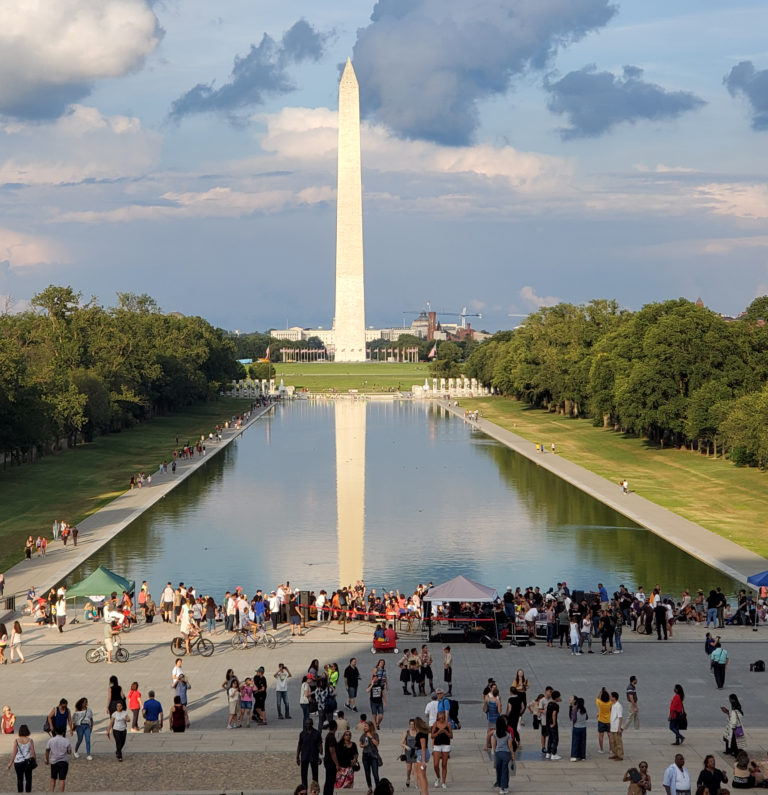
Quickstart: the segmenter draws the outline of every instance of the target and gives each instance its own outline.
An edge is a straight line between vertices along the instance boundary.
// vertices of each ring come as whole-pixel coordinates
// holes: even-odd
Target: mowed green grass
[[[737,467],[727,460],[710,458],[695,452],[670,448],[662,449],[643,440],[593,426],[590,420],[569,419],[541,410],[530,408],[517,401],[503,398],[484,398],[461,401],[461,405],[479,410],[483,417],[535,443],[540,441],[548,451],[554,441],[557,453],[614,482],[626,477],[632,491],[768,558],[768,474],[753,468]]]
[[[354,364],[355,363],[303,363],[275,364],[277,383],[282,378],[285,384],[294,386],[298,389],[307,389],[312,392],[320,392],[332,390],[339,392],[346,392],[351,389],[356,389],[360,392],[387,392],[399,388],[408,392],[414,384],[423,385],[425,378],[430,377],[427,363],[411,364],[378,362]]]
[[[4,507],[0,519],[0,571],[23,558],[23,546],[28,535],[50,534],[54,518],[76,523],[98,510],[129,488],[130,476],[139,472],[154,473],[163,460],[171,461],[177,434],[181,445],[211,431],[217,423],[221,423],[250,406],[250,400],[222,398],[169,416],[156,418],[119,433],[100,437],[93,442],[43,457],[38,463],[8,468],[0,472],[0,503]]]

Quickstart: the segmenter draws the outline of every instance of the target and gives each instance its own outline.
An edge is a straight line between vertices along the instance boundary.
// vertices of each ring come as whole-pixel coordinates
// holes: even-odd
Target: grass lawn
[[[752,468],[737,467],[726,460],[709,458],[694,452],[672,448],[662,449],[643,440],[593,426],[590,420],[567,419],[506,398],[484,398],[460,402],[464,406],[479,409],[483,417],[533,442],[542,442],[547,450],[555,443],[557,453],[618,484],[619,478],[627,478],[631,489],[646,498],[768,558],[768,474]]]
[[[131,474],[155,472],[162,460],[171,460],[177,434],[182,444],[212,430],[215,425],[250,406],[251,401],[231,398],[221,398],[216,401],[143,423],[123,432],[100,437],[93,442],[43,458],[38,463],[8,468],[0,473],[0,501],[4,508],[0,520],[0,571],[23,558],[23,546],[28,535],[50,534],[52,522],[56,518],[76,523],[96,511],[128,489]]]
[[[429,375],[427,363],[417,364],[377,362],[355,363],[330,363],[297,363],[275,364],[277,383],[282,378],[285,384],[315,392],[327,391],[346,392],[350,389],[356,389],[361,392],[386,392],[399,389],[409,391],[414,384],[422,384]]]

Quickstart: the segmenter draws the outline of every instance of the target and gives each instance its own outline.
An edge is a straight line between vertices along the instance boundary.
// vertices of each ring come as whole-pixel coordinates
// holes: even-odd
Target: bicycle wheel
[[[172,653],[178,656],[182,656],[186,654],[186,648],[184,639],[182,637],[178,637],[173,639],[170,646]]]
[[[239,650],[244,650],[248,648],[249,644],[249,637],[248,633],[242,632],[236,632],[232,637],[231,642],[232,648]]]
[[[204,638],[200,638],[197,644],[197,650],[200,655],[204,657],[210,657],[214,653],[215,647],[214,643],[209,640]]]
[[[94,648],[86,651],[85,656],[86,661],[90,663],[95,663],[99,662],[102,658],[101,652],[99,648]]]
[[[117,649],[115,654],[117,662],[123,663],[127,662],[130,656],[128,650],[121,646]]]
[[[121,631],[127,633],[131,632],[131,623],[133,623],[129,620],[125,620],[121,626]]]
[[[266,647],[270,649],[274,649],[277,644],[275,637],[267,634],[264,638],[263,642]]]

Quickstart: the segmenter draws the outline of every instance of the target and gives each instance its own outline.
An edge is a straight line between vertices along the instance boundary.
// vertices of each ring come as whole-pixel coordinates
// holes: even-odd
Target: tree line
[[[70,446],[99,434],[118,431],[155,414],[163,413],[213,398],[230,379],[243,377],[245,371],[236,361],[235,348],[226,333],[199,317],[162,313],[151,296],[117,293],[118,305],[107,309],[92,299],[86,302],[70,287],[50,286],[32,298],[30,310],[16,314],[0,314],[0,449],[4,461],[19,463],[56,448],[65,440]]]
[[[703,306],[681,299],[649,304],[636,312],[621,309],[614,300],[594,300],[582,305],[564,303],[540,309],[515,330],[501,332],[477,347],[468,357],[463,372],[500,393],[570,417],[592,417],[594,424],[643,437],[658,443],[685,446],[711,454],[729,455],[736,463],[768,467],[768,324],[768,295],[755,300],[737,320],[723,318]]]

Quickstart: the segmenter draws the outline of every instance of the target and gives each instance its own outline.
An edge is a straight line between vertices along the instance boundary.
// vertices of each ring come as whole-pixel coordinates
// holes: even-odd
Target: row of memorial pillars
[[[303,349],[281,348],[280,351],[283,363],[308,363],[329,360],[327,349]]]
[[[436,393],[454,392],[457,391],[477,393],[481,390],[481,386],[476,378],[459,377],[455,378],[432,378],[432,384],[429,383],[429,379],[425,379],[424,390]]]
[[[401,363],[419,363],[419,348],[417,346],[405,348],[367,348],[367,360],[374,361],[385,361]]]

